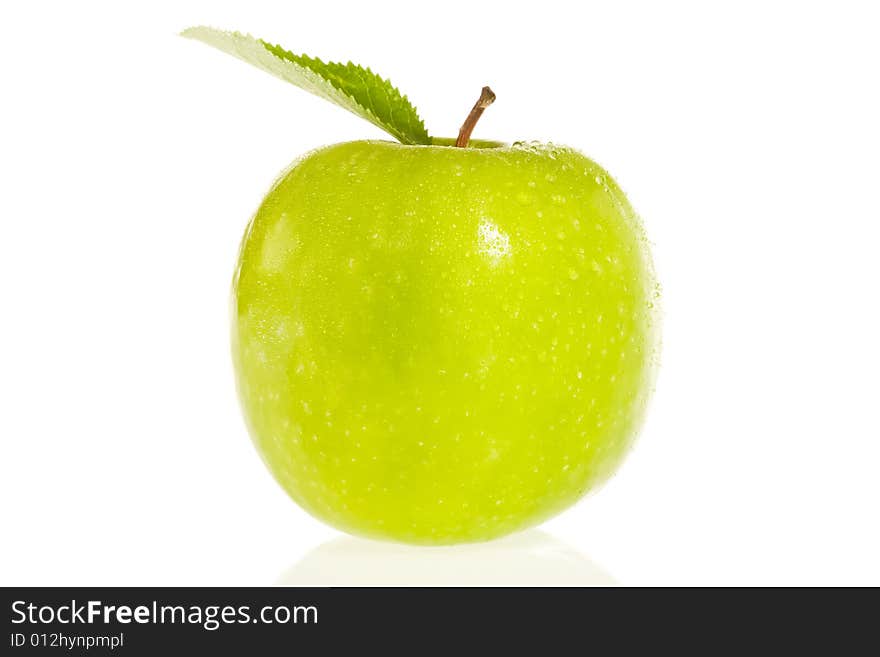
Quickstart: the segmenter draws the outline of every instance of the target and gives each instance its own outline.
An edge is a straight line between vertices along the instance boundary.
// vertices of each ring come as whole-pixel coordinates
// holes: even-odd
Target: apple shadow
[[[531,530],[490,542],[455,546],[425,547],[381,542],[346,536],[328,541],[311,550],[282,575],[277,584],[294,586],[613,586],[618,583],[599,566],[573,548],[542,531]]]

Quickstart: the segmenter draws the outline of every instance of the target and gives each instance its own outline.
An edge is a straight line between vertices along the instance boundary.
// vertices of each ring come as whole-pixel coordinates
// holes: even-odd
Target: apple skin
[[[475,143],[470,147],[408,146],[382,141],[356,141],[318,149],[293,164],[274,185],[254,217],[243,240],[233,291],[233,352],[239,392],[251,436],[273,476],[296,502],[321,520],[350,533],[411,543],[438,544],[485,540],[533,525],[566,508],[607,478],[618,466],[637,434],[653,384],[657,350],[656,283],[644,229],[619,188],[602,168],[573,149],[551,145]]]

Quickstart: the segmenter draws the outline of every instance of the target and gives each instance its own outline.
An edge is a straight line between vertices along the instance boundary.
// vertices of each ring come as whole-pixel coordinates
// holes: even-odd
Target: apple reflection
[[[423,547],[373,541],[348,536],[334,539],[320,545],[309,552],[280,577],[278,584],[297,586],[612,586],[618,583],[599,566],[573,548],[543,532],[531,530],[491,542],[439,547]]]

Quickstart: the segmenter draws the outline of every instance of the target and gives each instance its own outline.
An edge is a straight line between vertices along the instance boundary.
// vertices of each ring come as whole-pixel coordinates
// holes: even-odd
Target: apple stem
[[[484,86],[482,90],[479,98],[462,125],[458,136],[455,143],[456,147],[467,148],[471,134],[476,124],[486,108],[494,102],[496,98],[495,94],[488,86]]]

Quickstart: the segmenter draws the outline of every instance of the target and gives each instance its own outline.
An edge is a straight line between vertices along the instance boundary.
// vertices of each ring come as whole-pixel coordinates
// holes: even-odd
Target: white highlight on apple
[[[487,218],[483,218],[478,228],[478,239],[480,247],[480,252],[486,255],[491,261],[496,262],[510,254],[511,250],[510,240],[507,234],[502,231],[497,225]]]

